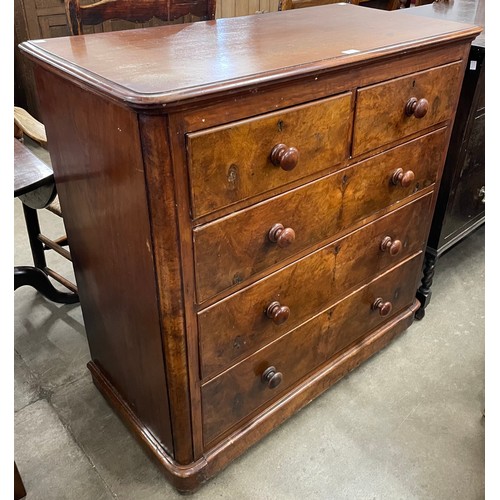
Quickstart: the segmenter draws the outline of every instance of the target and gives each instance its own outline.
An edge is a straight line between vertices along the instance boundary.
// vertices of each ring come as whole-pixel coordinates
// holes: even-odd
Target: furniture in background
[[[43,118],[39,112],[35,85],[32,67],[26,59],[19,54],[18,44],[27,40],[46,39],[71,35],[71,30],[67,18],[65,0],[14,0],[14,50],[15,104],[25,109],[38,120],[43,122]],[[197,14],[213,16],[216,0],[121,0],[117,2],[99,2],[102,13],[108,19],[108,12],[117,9],[121,11],[120,19],[107,20],[100,24],[88,24],[85,28],[85,33],[94,33],[163,25],[173,23],[185,23],[198,20]],[[78,13],[83,12],[91,12],[91,6],[79,8],[80,2],[76,0],[66,1],[71,5],[70,10],[76,14],[74,34],[78,32]],[[140,9],[141,19],[147,18],[151,20],[143,22],[129,21],[127,17],[128,13],[138,14],[136,9]],[[153,12],[159,16],[151,19],[149,12]],[[170,5],[168,15],[164,14]],[[90,11],[82,11],[88,7]]]
[[[401,8],[401,0],[280,0],[278,10],[282,11],[301,8],[325,5],[336,3],[345,2],[356,5],[373,6],[387,10],[395,10]]]
[[[417,296],[423,305],[416,315],[419,320],[423,317],[432,295],[431,288],[437,260],[441,255],[484,223],[485,219],[485,36],[484,31],[473,42],[469,56],[453,130],[440,188],[435,212],[427,245],[422,280]],[[472,23],[484,27],[485,19],[485,0],[455,0],[451,2],[437,2],[431,5],[410,9],[403,13],[438,19]]]
[[[65,6],[68,23],[72,35],[80,35],[84,33],[84,27],[100,25],[107,21],[121,20],[136,24],[148,22],[155,18],[168,23],[187,16],[192,16],[199,20],[215,19],[216,0],[184,0],[180,2],[176,0],[102,0],[96,3],[82,5],[80,0],[65,0]]]
[[[430,4],[434,2],[440,2],[447,3],[450,1],[453,3],[454,0],[400,0],[402,5],[402,8],[408,8],[412,6],[421,6]]]
[[[70,303],[78,301],[77,289],[75,285],[47,266],[44,252],[48,247],[71,261],[71,253],[62,246],[67,246],[67,240],[65,236],[58,240],[53,240],[41,233],[37,210],[45,208],[62,218],[62,213],[55,187],[52,170],[22,145],[15,143],[15,162],[17,189],[14,194],[22,200],[27,230],[35,267],[22,266],[15,269],[16,287],[28,284],[34,286],[47,297],[58,302]],[[80,0],[65,0],[67,21],[71,34],[76,35],[86,32],[98,32],[106,27],[117,30],[142,27],[147,23],[169,22],[181,22],[189,20],[213,19],[215,15],[216,0],[184,0],[180,2],[173,0],[106,0],[81,6]],[[24,133],[44,147],[47,145],[44,125],[24,109],[14,106],[14,136],[21,140]],[[57,291],[47,277],[50,276],[70,290],[70,294]],[[27,67],[25,59],[19,66]],[[22,12],[18,10],[15,15],[20,16]],[[34,88],[32,94],[34,100],[35,93]]]
[[[23,205],[23,210],[30,247],[33,259],[33,266],[15,266],[14,271],[14,289],[27,285],[34,287],[47,298],[55,302],[68,304],[78,302],[78,292],[75,284],[48,266],[44,252],[51,249],[66,259],[71,260],[70,250],[63,248],[68,245],[66,235],[56,241],[42,233],[37,212],[41,209],[47,209],[56,215],[62,217],[58,201],[53,172],[49,166],[43,162],[22,143],[23,136],[26,135],[44,145],[47,143],[43,125],[35,120],[24,110],[15,107],[14,170],[14,197],[18,197]],[[49,277],[63,285],[69,292],[60,291],[52,284]]]
[[[91,357],[89,368],[98,388],[181,491],[192,491],[256,442],[407,328],[420,304],[415,297],[438,186],[470,44],[480,30],[473,26],[431,20],[421,23],[402,15],[395,30],[393,13],[343,3],[232,20],[176,26],[22,43],[22,51],[34,62],[41,103],[53,153],[53,166],[73,255]],[[300,51],[290,51],[300,39]],[[165,57],[166,52],[184,57]]]

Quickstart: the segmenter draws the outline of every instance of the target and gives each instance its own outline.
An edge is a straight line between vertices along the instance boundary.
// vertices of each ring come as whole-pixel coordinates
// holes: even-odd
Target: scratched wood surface
[[[105,94],[138,106],[163,106],[183,98],[206,98],[210,93],[233,90],[244,86],[293,77],[315,70],[348,66],[367,60],[398,53],[407,46],[423,48],[427,45],[438,45],[469,34],[473,37],[479,30],[474,27],[451,22],[428,19],[423,22],[415,22],[414,16],[398,16],[398,29],[394,29],[393,13],[354,5],[340,3],[324,6],[271,13],[260,16],[244,16],[223,20],[192,23],[187,30],[185,25],[162,26],[151,30],[132,30],[24,43],[21,48],[31,57],[41,58],[68,77],[74,77]]]
[[[421,249],[424,242],[422,222],[428,220],[432,193],[427,195],[337,241],[243,290],[214,305],[198,314],[200,345],[200,360],[203,378],[211,376],[242,357],[298,326],[308,318],[335,302],[350,289],[390,266],[395,265]],[[268,306],[276,300],[290,309],[289,318],[282,324],[275,324],[265,313]],[[381,244],[386,236],[402,243],[400,250],[394,255],[381,249]]]
[[[379,297],[391,301],[393,315],[414,301],[414,286],[405,286],[416,282],[416,274],[421,264],[420,254],[390,271],[340,302],[324,313],[318,316],[252,355],[202,386],[203,422],[204,440],[207,444],[224,431],[264,404],[275,398],[287,390],[302,377],[355,340],[390,318],[390,315],[384,317],[372,309],[373,302]],[[260,379],[263,373],[269,366],[273,366],[282,374],[283,380],[276,388],[271,389]]]
[[[314,244],[327,239],[358,221],[434,183],[436,179],[436,166],[441,164],[446,131],[441,130],[405,144],[359,164],[345,169],[287,193],[214,222],[196,228],[193,233],[198,300],[202,302],[218,292],[249,279],[255,274]],[[293,243],[283,249],[268,239],[269,231],[277,222],[294,229],[296,237]],[[393,185],[391,181],[392,173],[403,164],[406,171],[411,170],[415,175],[413,182],[405,187]]]

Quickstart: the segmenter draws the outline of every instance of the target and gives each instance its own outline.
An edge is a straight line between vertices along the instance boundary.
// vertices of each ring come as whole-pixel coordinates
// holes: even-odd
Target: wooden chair
[[[59,203],[54,183],[52,170],[19,142],[25,134],[45,148],[47,144],[44,126],[22,108],[14,107],[14,135],[17,139],[15,145],[15,181],[14,196],[19,197],[22,201],[34,266],[20,266],[15,269],[15,290],[18,286],[31,285],[52,301],[66,303],[73,303],[78,301],[77,289],[75,285],[47,266],[44,251],[51,249],[71,261],[70,251],[63,247],[68,245],[66,236],[53,240],[41,233],[37,210],[45,208],[59,216],[63,216]],[[100,24],[105,21],[112,20],[130,21],[136,23],[142,23],[155,18],[165,21],[174,21],[188,15],[194,16],[199,19],[213,19],[215,15],[216,0],[132,0],[103,0],[87,5],[80,5],[80,0],[64,0],[70,32],[74,35],[82,34],[84,26]],[[58,291],[49,280],[49,276],[69,289],[69,293]]]
[[[338,3],[343,2],[350,3],[356,5],[376,6],[388,10],[395,10],[400,8],[405,0],[280,0],[278,10],[282,11],[286,10],[316,6]]]
[[[200,20],[215,19],[216,0],[187,0],[180,2],[176,0],[103,0],[87,5],[81,5],[81,0],[65,0],[65,6],[68,23],[72,35],[78,35],[83,34],[83,26],[96,26],[106,21],[117,20],[128,21],[136,23],[143,23],[155,18],[168,22],[176,20],[188,15],[194,16]]]
[[[37,211],[41,209],[47,209],[58,217],[62,217],[51,167],[43,162],[22,143],[25,135],[44,146],[47,144],[44,126],[23,109],[14,107],[14,197],[18,197],[22,203],[24,215],[34,266],[18,266],[14,268],[14,289],[27,285],[32,286],[50,300],[55,302],[69,304],[79,302],[78,293],[76,285],[48,266],[45,257],[45,251],[52,250],[71,261],[70,251],[64,247],[68,245],[67,239],[65,235],[55,241],[42,233]],[[51,277],[70,291],[69,292],[59,291],[48,278]]]

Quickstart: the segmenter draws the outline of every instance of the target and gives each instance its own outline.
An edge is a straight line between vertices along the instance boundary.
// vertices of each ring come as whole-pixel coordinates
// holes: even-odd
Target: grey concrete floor
[[[398,339],[342,380],[233,463],[191,497],[195,499],[393,499],[479,499],[485,496],[484,343],[484,249],[485,231],[483,226],[438,260],[433,289],[433,297],[424,320],[416,322]],[[27,499],[132,499],[172,499],[181,497],[167,482],[161,471],[148,457],[94,387],[86,367],[89,355],[80,306],[52,304],[28,286],[15,291],[14,327],[15,331],[15,459],[28,491]],[[15,265],[31,265],[20,202],[15,199]],[[46,211],[41,212],[43,231],[57,237],[64,231],[60,220]],[[66,276],[72,277],[71,265],[55,255],[48,261]]]

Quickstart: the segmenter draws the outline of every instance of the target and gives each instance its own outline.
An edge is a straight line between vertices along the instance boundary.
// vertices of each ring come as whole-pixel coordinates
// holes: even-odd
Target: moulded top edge
[[[137,106],[158,106],[181,100],[298,75],[313,71],[347,65],[393,53],[404,52],[411,48],[476,36],[482,29],[473,25],[430,19],[419,21],[413,16],[402,16],[392,12],[340,3],[325,6],[185,24],[23,42],[19,47],[34,61],[115,98]]]

